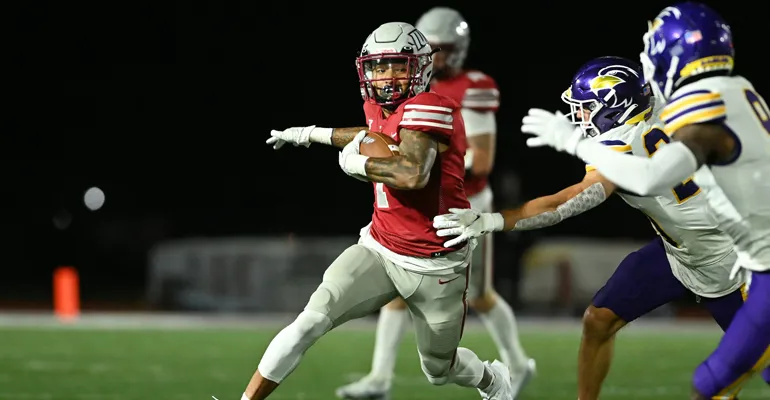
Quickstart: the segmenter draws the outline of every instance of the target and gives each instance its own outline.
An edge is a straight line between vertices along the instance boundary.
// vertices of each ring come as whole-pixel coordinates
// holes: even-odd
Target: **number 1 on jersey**
[[[379,182],[375,184],[376,200],[376,204],[377,208],[384,209],[389,208],[389,204],[387,194],[384,189],[384,184]]]
[[[658,150],[658,146],[662,144],[670,143],[671,139],[662,130],[655,128],[643,134],[642,139],[645,149],[650,157]],[[672,191],[678,203],[680,204],[700,193],[700,188],[691,178],[673,188]]]

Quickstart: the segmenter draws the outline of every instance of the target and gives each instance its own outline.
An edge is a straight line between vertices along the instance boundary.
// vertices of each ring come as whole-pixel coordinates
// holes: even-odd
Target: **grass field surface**
[[[6,400],[166,400],[211,399],[212,394],[221,400],[239,400],[241,392],[269,341],[285,321],[224,318],[159,316],[151,317],[85,317],[81,322],[63,325],[45,316],[31,317],[0,315],[0,399]],[[601,397],[608,400],[654,399],[661,400],[687,399],[693,369],[713,348],[721,334],[710,324],[685,324],[670,322],[632,325],[617,340],[615,362]],[[273,395],[274,399],[316,400],[333,399],[335,387],[361,376],[369,369],[373,344],[373,324],[371,319],[335,330],[322,339],[310,350],[297,370]],[[579,340],[578,322],[531,322],[521,321],[523,345],[538,362],[538,374],[521,399],[575,400],[576,396],[576,356]],[[478,399],[476,391],[451,386],[434,387],[427,383],[420,370],[413,335],[409,334],[401,345],[393,396],[394,400],[433,400]],[[463,345],[474,350],[485,360],[497,357],[492,342],[480,326],[471,323],[463,339]],[[756,377],[741,395],[741,400],[770,400],[770,388]]]

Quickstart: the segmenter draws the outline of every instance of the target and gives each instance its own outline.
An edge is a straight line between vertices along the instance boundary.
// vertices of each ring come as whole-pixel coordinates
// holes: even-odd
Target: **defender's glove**
[[[528,115],[523,118],[522,123],[521,131],[525,133],[536,135],[536,137],[527,139],[527,147],[533,147],[550,146],[559,151],[567,152],[568,154],[575,155],[578,143],[583,139],[583,133],[581,129],[575,126],[560,112],[552,113],[548,111],[540,109],[530,109]]]
[[[501,213],[481,213],[477,210],[467,209],[449,208],[450,214],[446,214],[435,216],[433,225],[437,230],[438,237],[454,236],[458,236],[444,243],[444,246],[448,248],[470,239],[479,237],[495,231],[502,231],[504,227],[504,219]]]

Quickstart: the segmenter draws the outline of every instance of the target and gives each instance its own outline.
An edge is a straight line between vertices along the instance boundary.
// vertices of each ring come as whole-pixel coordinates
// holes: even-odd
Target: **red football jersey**
[[[425,92],[406,100],[388,118],[384,117],[382,107],[368,102],[364,102],[364,109],[370,130],[388,135],[400,144],[399,132],[402,128],[430,133],[448,145],[448,149],[438,154],[426,186],[418,190],[400,190],[391,188],[381,183],[374,183],[375,198],[371,229],[372,238],[396,254],[419,257],[437,257],[464,247],[465,242],[450,250],[442,245],[446,239],[438,237],[431,221],[436,215],[448,213],[449,208],[470,208],[464,187],[464,155],[467,143],[460,105],[452,99],[435,93]]]
[[[434,80],[431,84],[431,91],[451,98],[459,103],[465,108],[480,112],[497,112],[500,100],[498,87],[495,81],[487,75],[478,71],[470,70],[444,80]],[[487,185],[488,181],[486,177],[480,177],[469,175],[465,181],[465,189],[468,196],[472,196],[482,191]]]

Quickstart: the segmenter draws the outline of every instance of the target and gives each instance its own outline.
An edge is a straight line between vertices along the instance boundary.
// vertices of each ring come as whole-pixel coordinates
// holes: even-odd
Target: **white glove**
[[[527,140],[527,147],[534,147],[549,146],[561,151],[574,155],[578,144],[583,138],[583,132],[579,127],[575,127],[568,118],[558,111],[555,114],[545,110],[533,108],[529,110],[529,114],[523,118],[521,132],[532,134],[538,136]]]
[[[366,135],[366,131],[362,130],[355,136],[353,140],[346,145],[339,153],[339,164],[342,170],[348,175],[362,181],[369,181],[365,178],[366,176],[365,166],[366,160],[370,157],[360,155],[360,144]]]
[[[765,268],[750,256],[748,252],[741,250],[738,246],[734,246],[734,251],[736,252],[737,258],[730,273],[729,278],[731,280],[735,279],[739,274],[742,270],[755,271],[761,271]]]
[[[265,142],[269,145],[273,145],[274,150],[277,150],[287,143],[291,143],[295,146],[301,146],[309,147],[312,142],[316,142],[326,144],[331,144],[332,128],[319,128],[313,125],[306,127],[294,127],[281,131],[272,130],[270,138]]]
[[[444,247],[448,248],[470,239],[479,237],[494,231],[502,231],[504,227],[504,217],[499,213],[480,213],[478,210],[468,209],[449,208],[450,214],[446,214],[435,216],[433,225],[437,230],[438,237],[457,236],[457,237],[444,243]]]

